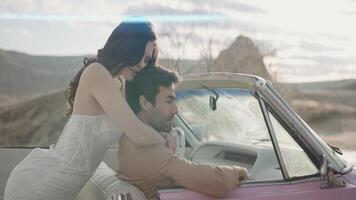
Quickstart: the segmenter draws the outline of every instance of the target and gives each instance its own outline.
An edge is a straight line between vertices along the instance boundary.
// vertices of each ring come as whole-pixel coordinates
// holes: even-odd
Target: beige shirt
[[[143,192],[148,199],[159,199],[157,187],[169,183],[177,186],[181,186],[191,190],[199,192],[216,197],[221,197],[236,186],[240,185],[240,180],[247,177],[246,169],[235,166],[221,166],[217,167],[201,164],[196,164],[190,161],[184,159],[180,159],[165,146],[162,144],[154,145],[150,147],[136,147],[124,134],[121,138],[119,146],[119,154],[118,177],[131,183]]]

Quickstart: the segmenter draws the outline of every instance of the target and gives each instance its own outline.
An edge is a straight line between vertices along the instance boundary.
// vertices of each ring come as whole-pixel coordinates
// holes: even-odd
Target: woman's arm
[[[94,97],[101,107],[108,115],[122,130],[126,135],[135,145],[140,146],[148,146],[154,144],[160,143],[164,143],[164,140],[154,129],[140,121],[131,109],[117,87],[116,86],[112,76],[102,65],[98,63],[94,63],[85,70],[81,77],[85,79],[82,84],[86,84],[91,95]]]
[[[165,141],[165,143],[168,148],[174,153],[176,152],[177,143],[177,139],[176,138],[173,134],[170,133],[166,133],[165,137],[164,135]]]

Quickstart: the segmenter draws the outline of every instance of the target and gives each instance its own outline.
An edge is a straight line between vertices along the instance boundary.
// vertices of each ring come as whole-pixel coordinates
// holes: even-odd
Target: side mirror
[[[217,98],[213,96],[210,96],[209,100],[209,104],[210,108],[214,111],[217,109]]]
[[[320,173],[320,188],[323,189],[331,188],[344,187],[346,186],[345,182],[341,180],[339,180],[335,174],[336,169],[335,171],[332,166],[333,165],[328,164],[325,154],[322,154],[321,158]]]

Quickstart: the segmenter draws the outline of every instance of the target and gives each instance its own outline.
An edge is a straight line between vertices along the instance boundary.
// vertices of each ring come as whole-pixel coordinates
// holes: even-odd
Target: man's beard
[[[169,126],[165,124],[166,123],[167,123],[169,122],[165,121],[165,123],[162,122],[156,122],[152,121],[150,124],[150,126],[152,126],[156,131],[161,132],[170,132],[172,129],[172,125]]]

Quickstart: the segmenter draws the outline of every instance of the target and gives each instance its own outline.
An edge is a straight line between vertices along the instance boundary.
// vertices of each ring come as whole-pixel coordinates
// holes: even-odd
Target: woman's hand
[[[153,142],[152,140],[151,142],[155,144],[160,144],[158,143],[162,144],[166,144],[166,140],[163,135],[162,135],[155,133],[154,134],[152,137]]]
[[[169,148],[174,154],[176,151],[176,149],[177,145],[175,136],[172,135],[172,134],[164,132],[160,132],[160,134],[164,137],[165,141],[165,144],[167,148]]]

